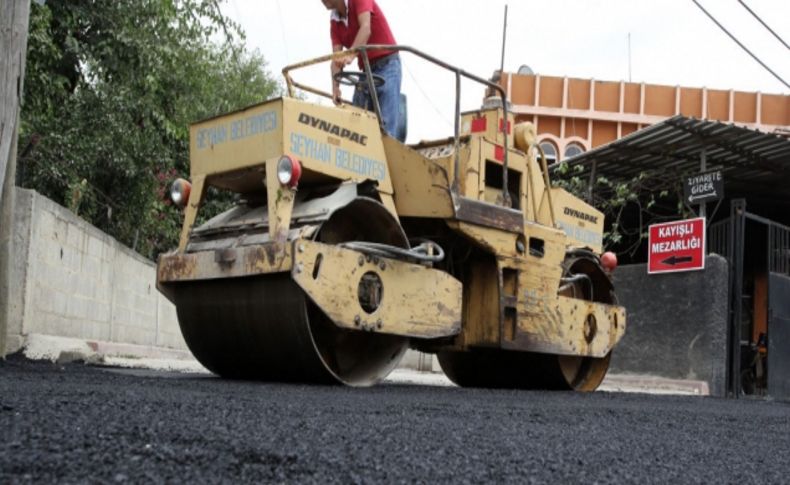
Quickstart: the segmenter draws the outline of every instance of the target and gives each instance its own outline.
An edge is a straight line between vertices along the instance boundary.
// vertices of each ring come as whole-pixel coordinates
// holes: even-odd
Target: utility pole
[[[10,301],[11,274],[14,208],[17,140],[20,107],[22,98],[30,9],[30,0],[1,0],[0,5],[0,357],[5,356],[7,332],[9,323],[10,307],[19,303]]]
[[[508,6],[506,3],[504,11],[504,24],[503,31],[502,52],[500,70],[500,80],[503,75],[504,71],[504,67],[506,47],[507,26],[508,14]]]

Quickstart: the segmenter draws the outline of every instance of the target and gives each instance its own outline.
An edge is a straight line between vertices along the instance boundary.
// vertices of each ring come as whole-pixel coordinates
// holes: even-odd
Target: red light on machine
[[[174,205],[181,208],[185,207],[189,199],[191,191],[191,183],[183,178],[178,178],[172,183],[170,190],[170,198]]]
[[[606,272],[611,273],[617,268],[618,262],[616,254],[608,251],[602,254],[601,259],[601,263]]]
[[[302,173],[302,168],[299,161],[289,155],[283,155],[278,162],[277,169],[277,173],[278,181],[283,185],[293,188],[297,186]]]

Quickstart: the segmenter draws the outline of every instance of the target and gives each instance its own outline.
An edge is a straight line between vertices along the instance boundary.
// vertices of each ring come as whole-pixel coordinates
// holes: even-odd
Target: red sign
[[[705,259],[705,245],[706,225],[704,217],[652,225],[649,227],[648,274],[658,273],[687,271],[704,269]]]

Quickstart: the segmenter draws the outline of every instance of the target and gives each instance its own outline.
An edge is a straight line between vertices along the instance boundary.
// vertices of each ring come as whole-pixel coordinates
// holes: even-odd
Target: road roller
[[[434,354],[449,379],[460,386],[595,391],[606,374],[612,351],[625,332],[626,312],[617,302],[611,278],[617,260],[603,249],[604,216],[600,211],[550,182],[546,158],[542,155],[531,123],[515,123],[502,87],[408,46],[386,47],[422,58],[455,76],[455,132],[443,139],[404,144],[384,132],[374,87],[384,81],[370,72],[367,52],[383,46],[363,46],[355,51],[363,60],[361,71],[336,73],[338,81],[370,91],[374,109],[364,110],[343,102],[337,104],[305,101],[305,92],[331,99],[331,94],[293,80],[296,70],[337,58],[336,53],[284,68],[286,95],[244,109],[195,123],[190,128],[190,177],[173,182],[171,198],[185,210],[178,248],[158,258],[157,287],[175,306],[181,331],[191,352],[209,370],[225,378],[357,386],[374,385],[396,367],[407,348]],[[460,110],[461,80],[478,83],[498,101],[467,113]],[[209,188],[234,193],[234,207],[197,225]]]

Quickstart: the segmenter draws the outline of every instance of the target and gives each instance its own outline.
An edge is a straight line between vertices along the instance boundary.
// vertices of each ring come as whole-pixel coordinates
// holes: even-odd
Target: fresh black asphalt
[[[76,363],[63,365],[32,362],[14,356],[0,363],[0,483],[240,483],[492,483],[790,483],[790,404],[781,402],[605,393],[582,394],[486,390],[387,384],[368,389],[234,382],[204,376],[113,370]]]

